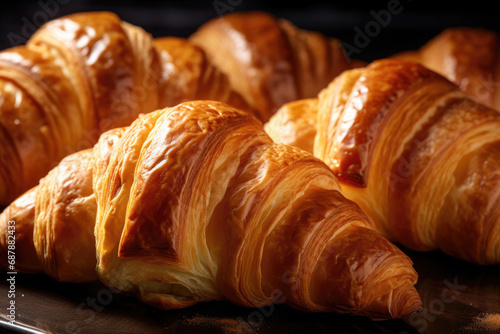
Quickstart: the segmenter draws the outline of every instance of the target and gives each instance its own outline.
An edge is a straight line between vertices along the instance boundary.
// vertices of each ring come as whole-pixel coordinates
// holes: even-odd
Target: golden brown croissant
[[[265,122],[282,104],[299,99],[315,97],[331,80],[345,69],[365,65],[360,60],[349,62],[342,50],[340,40],[326,37],[320,33],[299,29],[287,20],[277,18],[266,12],[234,12],[210,21],[201,26],[190,38],[192,42],[202,47],[213,64],[228,76],[232,86],[257,112],[260,119]]]
[[[250,110],[242,98],[232,91],[225,76],[206,63],[202,51],[193,46],[161,40],[154,42],[150,35],[143,30],[120,20],[116,15],[108,12],[94,12],[70,15],[51,21],[39,29],[25,46],[16,47],[0,52],[0,92],[3,102],[0,109],[0,155],[2,159],[0,166],[0,204],[7,204],[18,195],[34,185],[63,157],[72,152],[91,147],[102,132],[108,129],[129,125],[139,114],[149,112],[161,106],[172,106],[180,102],[196,98],[218,99],[243,109]]]
[[[139,114],[191,100],[203,99],[218,100],[255,114],[264,120],[282,103],[301,97],[314,96],[336,75],[348,65],[337,40],[327,38],[317,33],[301,31],[288,22],[278,20],[265,13],[232,14],[224,18],[224,22],[231,23],[231,32],[224,28],[220,32],[209,27],[219,27],[219,20],[211,21],[189,40],[171,37],[154,39],[144,30],[122,21],[112,12],[91,12],[70,15],[51,21],[40,28],[25,46],[17,47],[0,52],[0,91],[3,101],[0,112],[0,205],[5,205],[31,187],[67,154],[92,146],[102,132],[108,129],[129,125]],[[235,31],[245,37],[233,55],[220,48],[222,57],[236,57],[232,59],[222,59],[205,39],[233,48]],[[227,64],[233,64],[246,75],[243,79],[228,70]],[[359,62],[353,62],[348,66],[359,66]],[[261,34],[259,29],[270,29]]]
[[[141,29],[121,21],[115,14],[103,12],[88,14],[75,14],[48,22],[35,33],[25,46],[8,49],[0,53],[0,90],[3,102],[0,111],[0,155],[2,159],[0,166],[0,204],[5,204],[35,184],[63,157],[69,153],[92,146],[102,131],[130,124],[140,113],[152,111],[158,106],[158,89],[144,89],[139,97],[136,90],[145,82],[158,82],[161,68],[151,37]]]
[[[17,264],[28,271],[42,270],[61,280],[79,281],[96,278],[88,269],[95,259],[77,263],[68,258],[84,243],[81,253],[97,255],[97,274],[107,286],[137,295],[144,302],[163,309],[181,308],[203,301],[226,299],[240,305],[255,307],[280,301],[302,310],[352,313],[378,318],[399,318],[420,308],[421,301],[413,285],[417,278],[410,259],[394,245],[373,230],[370,222],[358,206],[340,194],[336,177],[324,163],[307,152],[289,146],[273,143],[264,131],[260,121],[250,114],[216,101],[194,101],[150,113],[138,118],[128,129],[117,129],[103,134],[93,150],[85,150],[67,157],[34,189],[14,202],[0,215],[0,255],[4,260],[8,242],[5,233],[8,220],[15,220],[16,229],[24,231],[23,243],[18,245],[17,252],[23,247],[38,256]],[[94,236],[80,231],[89,229],[95,222],[95,250],[86,249]],[[31,227],[33,245],[29,245]]]
[[[459,27],[457,28],[448,28],[432,39],[418,50],[399,53],[394,57],[418,62],[436,72],[441,74],[456,84],[464,91],[479,102],[498,110],[500,110],[500,60],[499,52],[500,38],[496,32],[481,28]]]
[[[339,177],[344,195],[358,204],[373,220],[378,230],[390,239],[412,249],[424,251],[439,248],[447,253],[465,260],[481,264],[499,264],[500,258],[500,113],[472,100],[454,84],[438,74],[414,62],[386,59],[373,62],[365,68],[346,71],[320,93],[317,108],[303,114],[310,119],[316,117],[316,131],[313,153],[326,162]],[[284,139],[288,144],[304,147],[311,145],[309,137],[293,137],[288,134],[303,126],[304,121],[286,120],[291,105],[278,112],[266,126],[273,139],[280,142],[280,132],[284,133]]]

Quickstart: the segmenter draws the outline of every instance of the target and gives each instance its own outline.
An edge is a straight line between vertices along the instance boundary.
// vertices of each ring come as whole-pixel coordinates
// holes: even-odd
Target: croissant
[[[232,86],[255,110],[259,118],[265,122],[285,103],[303,98],[313,98],[335,77],[346,69],[366,65],[360,60],[348,61],[338,39],[329,38],[317,32],[299,29],[287,20],[277,18],[266,12],[251,11],[231,13],[203,24],[189,39],[204,50],[212,63],[227,75]]]
[[[477,101],[497,110],[500,110],[500,92],[499,88],[500,72],[500,59],[498,52],[500,45],[500,38],[497,32],[482,28],[458,27],[446,29],[432,39],[418,50],[409,51],[398,53],[395,58],[417,61],[432,70],[444,76],[449,80],[453,82]]]
[[[254,114],[264,121],[283,103],[302,97],[312,97],[346,67],[361,66],[360,60],[348,63],[341,50],[339,41],[326,38],[318,33],[299,30],[290,23],[262,12],[236,13],[211,21],[188,39],[172,37],[153,38],[142,29],[122,21],[115,14],[108,12],[89,12],[69,15],[49,22],[41,27],[25,45],[0,52],[0,91],[3,101],[0,111],[0,205],[5,205],[30,188],[65,156],[73,152],[92,147],[101,133],[109,129],[129,125],[139,114],[191,100],[205,99],[221,101]]]
[[[275,141],[302,147],[313,145],[314,155],[323,160],[338,176],[344,195],[357,203],[374,222],[376,229],[390,240],[415,250],[426,251],[438,248],[451,255],[478,264],[500,264],[500,139],[500,113],[475,101],[444,77],[414,62],[392,59],[384,59],[373,62],[364,68],[349,70],[340,75],[320,93],[316,105],[303,115],[308,120],[316,118],[316,127],[310,136],[290,136],[291,132],[304,133],[300,128],[308,121],[298,121],[287,116],[297,114],[286,109],[305,108],[306,100],[285,106],[264,126]],[[314,144],[309,142],[314,136]]]
[[[146,114],[136,120],[130,127],[110,130],[102,135],[94,148],[77,152],[65,158],[35,187],[13,202],[0,216],[0,257],[7,260],[9,220],[16,223],[16,252],[24,255],[16,261],[16,269],[27,272],[44,272],[58,280],[79,282],[99,279],[107,285],[124,292],[136,294],[144,302],[162,309],[184,308],[201,301],[227,300],[240,305],[254,307],[283,301],[301,310],[324,312],[345,312],[379,318],[399,318],[420,309],[421,301],[413,285],[417,279],[411,260],[394,245],[374,231],[369,220],[357,205],[341,195],[336,177],[324,163],[305,151],[272,142],[255,116],[217,101],[194,101]]]
[[[34,185],[65,156],[73,152],[91,147],[104,130],[129,125],[139,114],[150,112],[162,106],[172,106],[181,102],[197,98],[220,100],[251,112],[251,108],[230,88],[227,77],[207,64],[206,58],[200,49],[187,43],[162,40],[154,41],[151,36],[142,29],[122,21],[114,13],[103,12],[73,14],[48,22],[35,33],[26,45],[5,50],[0,53],[0,92],[2,99],[0,114],[0,205],[5,205]]]
[[[144,90],[141,102],[134,94],[134,89],[143,80],[157,82],[161,68],[159,60],[154,50],[151,38],[141,29],[120,21],[118,17],[110,13],[93,13],[92,15],[76,14],[49,22],[38,30],[25,46],[11,48],[0,53],[0,91],[3,101],[0,111],[0,155],[2,159],[0,166],[0,204],[8,204],[11,200],[37,183],[61,158],[69,153],[92,146],[102,130],[127,125],[135,119],[139,113],[152,111],[157,105],[158,90]]]

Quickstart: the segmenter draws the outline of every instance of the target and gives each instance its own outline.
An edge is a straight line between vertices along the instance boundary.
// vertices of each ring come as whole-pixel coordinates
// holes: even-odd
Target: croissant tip
[[[364,314],[375,320],[400,319],[404,319],[412,314],[423,310],[421,299],[415,287],[408,281],[403,283],[388,293],[374,300],[368,307],[363,310]]]
[[[420,300],[418,303],[414,303],[417,305],[408,308],[409,312],[405,315],[402,317],[407,317],[420,312],[424,311],[424,309]]]
[[[404,318],[416,313],[423,311],[423,307],[421,299],[417,291],[413,285],[411,288],[407,288],[405,292],[402,295],[400,300],[407,301],[397,310],[400,312],[395,312],[394,318]]]

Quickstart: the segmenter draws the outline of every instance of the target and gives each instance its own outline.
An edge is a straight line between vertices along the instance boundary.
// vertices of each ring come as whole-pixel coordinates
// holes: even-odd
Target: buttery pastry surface
[[[232,86],[257,112],[259,119],[265,122],[285,103],[304,98],[313,98],[335,77],[347,68],[363,66],[365,62],[348,60],[341,47],[341,42],[337,39],[327,37],[317,32],[299,29],[287,20],[277,18],[267,12],[239,12],[226,15],[221,18],[212,20],[202,25],[190,38],[193,43],[201,47],[214,65],[227,75]]]
[[[4,157],[0,166],[0,203],[6,204],[31,187],[65,156],[75,151],[91,147],[103,131],[130,124],[140,113],[148,112],[156,108],[158,103],[158,89],[143,90],[140,97],[136,91],[143,81],[158,82],[161,69],[159,59],[149,35],[142,29],[123,22],[114,14],[107,12],[73,14],[44,24],[31,38],[26,45],[0,51],[0,91],[4,99],[0,111],[0,156]]]
[[[144,302],[163,309],[187,307],[200,301],[227,300],[243,306],[256,307],[276,302],[279,294],[290,306],[307,311],[352,313],[377,318],[399,318],[420,309],[421,301],[413,285],[417,279],[411,260],[394,245],[374,231],[370,221],[357,205],[343,196],[333,172],[320,160],[303,150],[275,143],[265,133],[259,120],[250,114],[216,101],[193,101],[143,115],[129,127],[105,132],[92,150],[81,151],[66,158],[34,189],[11,204],[0,216],[0,229],[5,229],[9,219],[16,218],[16,224],[28,230],[32,226],[32,245],[27,248],[38,256],[22,266],[33,271],[43,271],[60,280],[79,281],[82,276],[92,281],[96,277],[73,261],[63,264],[58,260],[74,250],[95,240],[96,248],[88,253],[97,254],[97,276],[108,286],[136,295]],[[94,225],[94,235],[80,233]],[[6,252],[6,240],[1,237],[0,250]],[[33,210],[28,219],[23,220],[25,210]],[[67,203],[66,214],[60,213],[62,203]],[[80,182],[65,182],[67,177]],[[58,238],[64,238],[68,242],[58,243]]]

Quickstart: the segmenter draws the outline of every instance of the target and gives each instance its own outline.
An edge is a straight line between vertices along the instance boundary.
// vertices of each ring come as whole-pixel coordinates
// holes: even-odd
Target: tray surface
[[[233,333],[396,333],[400,334],[421,333],[455,333],[459,334],[478,333],[500,333],[500,266],[483,267],[462,262],[439,252],[419,253],[403,249],[412,259],[419,276],[417,287],[423,301],[424,311],[405,320],[373,321],[363,317],[322,313],[307,313],[295,310],[285,305],[276,305],[258,309],[239,307],[227,302],[215,302],[201,303],[186,309],[167,311],[159,310],[143,304],[134,297],[118,294],[98,282],[86,284],[64,284],[42,275],[16,274],[16,300],[17,309],[16,320],[12,326],[5,319],[5,306],[9,304],[7,276],[3,274],[0,286],[0,331],[26,333]]]

